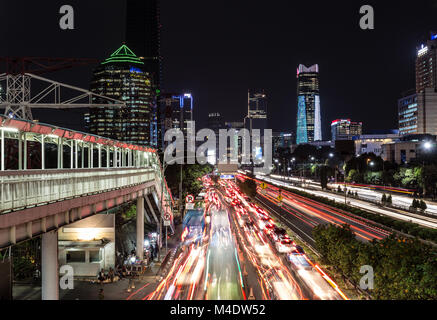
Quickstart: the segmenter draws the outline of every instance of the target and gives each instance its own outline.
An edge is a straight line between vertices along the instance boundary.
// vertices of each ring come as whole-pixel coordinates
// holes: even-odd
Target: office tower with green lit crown
[[[156,99],[152,84],[153,80],[149,72],[144,71],[144,62],[135,55],[133,51],[124,44],[114,52],[106,59],[94,70],[90,90],[94,93],[126,102],[124,107],[112,107],[108,105],[90,109],[88,114],[85,117],[86,124],[90,133],[138,145],[156,147],[157,145],[156,126],[156,117],[154,110],[156,107]],[[99,103],[99,98],[95,98],[95,103]]]

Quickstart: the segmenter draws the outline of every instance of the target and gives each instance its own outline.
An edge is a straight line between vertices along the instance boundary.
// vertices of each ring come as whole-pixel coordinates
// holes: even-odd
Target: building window
[[[90,250],[89,253],[90,262],[92,263],[95,262],[100,262],[102,259],[101,254],[101,250]]]
[[[85,251],[68,251],[66,257],[66,262],[68,263],[72,263],[76,262],[77,263],[86,263],[85,256],[86,258]]]

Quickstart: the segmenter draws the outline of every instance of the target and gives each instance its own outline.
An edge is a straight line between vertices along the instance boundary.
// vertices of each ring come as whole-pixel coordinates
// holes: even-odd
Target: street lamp
[[[423,149],[424,147],[425,151],[430,151],[435,146],[429,141],[425,141],[423,144]],[[425,159],[422,155],[422,179],[423,179],[425,168]],[[423,184],[423,197],[425,197],[426,191],[426,187],[424,182]]]
[[[329,153],[329,157],[332,158],[334,157],[334,154],[333,153]]]

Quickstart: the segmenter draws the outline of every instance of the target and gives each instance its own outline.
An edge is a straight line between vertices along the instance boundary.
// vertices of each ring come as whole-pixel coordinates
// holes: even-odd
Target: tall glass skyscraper
[[[317,63],[308,68],[305,66],[300,64],[297,70],[297,103],[298,107],[297,116],[297,120],[296,143],[299,144],[322,140],[320,106],[319,83],[319,69]]]
[[[89,113],[85,116],[86,125],[90,133],[139,145],[157,147],[157,131],[156,114],[154,111],[156,108],[156,100],[152,85],[152,79],[151,74],[143,70],[144,62],[137,57],[125,44],[123,44],[94,70],[93,76],[90,87],[91,91],[97,94],[123,101],[126,103],[126,107],[111,107],[107,105],[100,107],[90,109]],[[99,103],[99,98],[93,98],[95,103]]]
[[[166,131],[170,129],[174,129],[178,128],[182,130],[186,139],[187,135],[188,121],[193,121],[193,97],[191,93],[163,93],[160,97],[159,104],[161,108],[161,121],[162,135],[161,139],[162,143],[162,148],[165,149],[166,145],[164,141],[164,136]]]

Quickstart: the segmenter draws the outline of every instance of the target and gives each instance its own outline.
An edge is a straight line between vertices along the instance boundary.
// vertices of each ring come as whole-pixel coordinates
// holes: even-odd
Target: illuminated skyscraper
[[[246,128],[250,130],[251,129],[257,129],[261,130],[261,135],[263,135],[263,130],[267,129],[267,96],[264,91],[252,92],[248,91],[248,111]]]
[[[165,148],[164,137],[166,130],[178,128],[182,130],[186,139],[187,135],[187,121],[193,121],[193,98],[191,93],[163,93],[160,98],[161,116],[162,121],[161,125],[162,129],[162,146],[163,150]]]
[[[92,108],[85,117],[86,124],[90,133],[131,143],[133,144],[156,147],[157,143],[157,127],[155,110],[156,106],[156,101],[152,86],[152,79],[151,75],[143,70],[144,63],[125,45],[123,44],[94,70],[93,77],[91,82],[90,89],[94,93],[123,101],[126,103],[126,107],[120,107],[112,108],[107,105],[103,107]],[[95,102],[99,102],[97,98]]]
[[[337,119],[331,122],[331,139],[333,143],[337,140],[352,140],[352,137],[362,135],[362,122],[353,122],[349,119]]]
[[[432,34],[430,39],[424,44],[417,48],[416,65],[416,93],[420,93],[424,92],[425,88],[437,88],[437,59],[436,55],[437,47],[437,35]]]
[[[405,94],[407,95],[398,100],[398,116],[399,132],[401,135],[418,133],[419,128],[418,123],[419,115],[418,96],[416,93],[412,94]]]
[[[298,106],[297,117],[297,122],[296,143],[299,144],[322,140],[320,106],[319,83],[319,69],[317,64],[316,64],[308,68],[303,65],[299,65],[297,72],[297,102]]]
[[[420,45],[417,49],[416,63],[415,67],[416,73],[416,93],[410,92],[398,100],[398,117],[399,131],[401,135],[412,134],[437,134],[437,34],[431,33],[430,38],[425,43]]]

